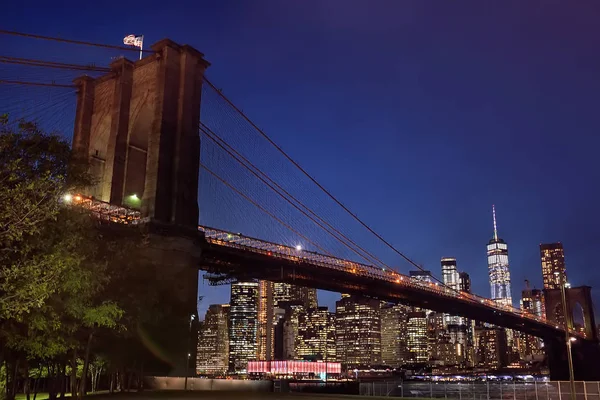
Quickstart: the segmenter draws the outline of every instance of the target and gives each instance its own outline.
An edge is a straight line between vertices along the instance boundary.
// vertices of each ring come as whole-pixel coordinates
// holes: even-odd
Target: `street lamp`
[[[190,344],[192,329],[192,324],[195,319],[195,314],[191,314],[193,315],[190,315],[189,326],[189,330],[187,343],[186,350],[187,354],[186,361],[185,375],[184,386],[184,390],[187,390],[187,386],[189,371],[189,366],[191,354],[190,351]]]
[[[568,315],[567,313],[568,311],[566,301],[566,296],[565,287],[570,287],[570,285],[565,282],[564,275],[560,276],[562,275],[558,272],[554,272],[560,285],[561,294],[563,310],[563,314],[565,334],[565,339],[567,350],[567,354],[570,378],[570,394],[571,400],[576,400],[575,392],[574,373],[572,354],[571,342],[577,339],[576,338],[572,338],[569,333]]]

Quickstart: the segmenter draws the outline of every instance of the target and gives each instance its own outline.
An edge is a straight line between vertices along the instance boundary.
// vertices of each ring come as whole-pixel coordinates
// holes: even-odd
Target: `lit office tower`
[[[210,305],[206,313],[204,321],[201,322],[198,333],[196,369],[196,374],[201,375],[218,375],[226,373],[228,369],[229,349],[229,337],[228,330],[229,304],[219,305],[214,305]]]
[[[475,362],[476,357],[475,350],[475,321],[470,319],[465,319],[466,333],[466,362],[467,366],[473,366]],[[469,274],[465,272],[461,272],[459,275],[459,283],[460,291],[471,294],[471,280]]]
[[[415,271],[409,271],[409,275],[411,279],[413,279],[428,282],[433,282],[433,278],[430,271],[424,270],[419,270]]]
[[[545,317],[545,307],[543,293],[540,289],[530,289],[528,280],[526,282],[526,289],[522,291],[522,298],[520,304],[522,310],[534,315],[541,317]],[[534,358],[543,354],[542,347],[542,343],[541,339],[534,336],[521,333],[519,343],[519,352],[522,358],[526,360]]]
[[[280,302],[301,303],[307,309],[316,308],[318,307],[317,300],[316,289],[303,287],[286,283],[276,282],[273,285],[273,305],[277,308]]]
[[[426,363],[429,359],[429,352],[428,329],[427,317],[425,311],[416,311],[408,313],[407,326],[407,349],[410,361],[416,363]]]
[[[459,290],[466,293],[471,293],[471,280],[469,274],[465,272],[461,272],[460,274],[459,272]]]
[[[336,302],[336,313],[335,317],[336,327],[336,354],[338,361],[348,366],[365,367],[372,365],[377,365],[381,363],[381,342],[380,319],[380,302],[376,300],[363,298],[355,296],[343,296],[341,300]]]
[[[256,359],[257,353],[257,330],[259,290],[259,282],[236,282],[231,285],[231,293],[229,319],[229,372],[246,372],[248,361]]]
[[[450,258],[446,257],[441,259],[442,277],[444,285],[454,290],[459,291],[460,289],[460,276],[457,269],[457,264],[455,258]],[[444,326],[446,327],[449,325],[458,325],[463,323],[463,319],[457,316],[453,316],[449,314],[444,314]]]
[[[408,312],[410,312],[410,307],[404,305],[394,304],[386,304],[381,307],[380,313],[381,325],[381,343],[382,363],[387,366],[394,368],[398,367],[408,361],[407,346],[407,324]]]
[[[335,348],[335,315],[329,312],[327,307],[319,307],[302,313],[298,317],[298,334],[296,342],[296,357],[301,359],[310,360],[323,360],[336,361]]]
[[[442,278],[445,285],[453,289],[458,290],[460,289],[460,279],[459,274],[457,270],[457,264],[455,258],[450,258],[446,257],[441,259],[442,274]]]
[[[457,346],[452,341],[452,339],[448,331],[445,327],[445,321],[444,323],[445,314],[435,312],[431,312],[427,317],[427,321],[429,348],[429,361],[434,365],[446,366],[457,365],[460,363],[458,356]],[[454,327],[455,325],[449,325]]]
[[[506,242],[498,237],[495,210],[493,205],[493,216],[494,236],[489,242],[487,246],[488,269],[490,281],[491,293],[491,299],[497,302],[508,306],[512,306],[510,275],[508,257],[508,251]]]
[[[279,309],[285,310],[284,313],[282,325],[282,344],[281,342],[282,350],[282,360],[295,360],[298,358],[296,354],[296,342],[298,341],[299,331],[299,316],[307,311],[302,304],[295,303],[281,302],[279,305]]]
[[[269,361],[273,359],[274,345],[274,306],[273,297],[274,283],[269,281],[259,280],[258,307],[257,346],[257,359],[263,361]]]
[[[493,327],[477,326],[476,328],[477,344],[477,353],[478,365],[491,370],[495,370],[504,367],[508,364],[508,359],[509,355],[507,350],[506,335],[502,328]]]
[[[540,252],[544,289],[560,289],[560,282],[567,282],[564,253],[563,245],[560,243],[540,244]]]

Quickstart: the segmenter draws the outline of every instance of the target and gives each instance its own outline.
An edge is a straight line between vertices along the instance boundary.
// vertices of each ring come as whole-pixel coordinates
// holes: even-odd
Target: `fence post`
[[[447,400],[447,382],[445,382],[444,385],[444,398]]]
[[[538,395],[537,381],[534,381],[535,395],[535,399],[538,400],[539,400]]]
[[[500,385],[500,398],[503,399],[503,384],[501,380]]]
[[[404,397],[403,382],[405,381],[401,381],[401,397]]]
[[[514,374],[513,376],[513,399],[516,400],[516,383],[514,378]]]
[[[560,381],[558,381],[558,386],[559,400],[562,400],[562,396],[561,389]]]
[[[476,400],[476,393],[475,382],[472,383],[473,387],[473,400]]]
[[[372,391],[374,397],[375,395],[375,383],[373,380],[372,385]]]
[[[459,400],[462,400],[462,395],[461,384],[462,383],[458,382],[459,394]]]
[[[584,381],[582,381],[584,390],[584,396],[585,400],[587,400],[587,395],[586,382]]]
[[[430,388],[430,398],[433,398],[433,396],[432,383],[430,380],[430,386],[429,384]]]
[[[486,379],[487,395],[487,400],[491,399],[490,398],[489,381],[490,380]]]

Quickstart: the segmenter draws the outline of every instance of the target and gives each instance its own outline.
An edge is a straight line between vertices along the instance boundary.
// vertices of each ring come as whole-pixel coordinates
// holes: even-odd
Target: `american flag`
[[[125,45],[129,45],[137,47],[142,48],[143,42],[143,35],[137,36],[132,34],[125,37],[124,36],[123,42]]]

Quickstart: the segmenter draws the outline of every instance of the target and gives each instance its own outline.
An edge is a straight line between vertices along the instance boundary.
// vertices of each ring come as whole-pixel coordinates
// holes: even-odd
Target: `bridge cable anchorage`
[[[0,29],[0,34],[4,34],[8,35],[19,36],[29,38],[47,40],[73,44],[90,46],[108,48],[121,50],[134,51],[138,53],[141,51],[147,53],[157,53],[153,50],[147,49],[132,48],[123,46],[110,45],[77,40],[67,39],[27,33],[14,31],[4,30]]]
[[[22,58],[5,56],[0,56],[0,63],[31,66],[43,67],[48,68],[65,69],[72,70],[89,71],[104,72],[110,72],[110,68],[105,67],[85,66],[87,65],[65,63],[31,59]]]
[[[255,165],[246,158],[204,124],[200,122],[201,126],[200,129],[204,134],[244,167],[260,180],[268,187],[322,229],[360,257],[374,264],[394,271],[395,270],[384,263],[384,262],[361,247],[318,215],[312,210],[283,188]],[[345,241],[340,238],[339,236],[346,240],[356,247],[355,249]],[[327,225],[327,229],[323,224]],[[316,217],[319,221],[315,220]],[[329,229],[334,231],[333,233]]]
[[[398,250],[349,209],[329,191],[324,187],[314,178],[297,162],[292,158],[261,129],[238,107],[224,95],[222,90],[220,90],[209,80],[204,75],[203,80],[228,104],[266,140],[290,162],[304,175],[332,200],[337,204],[355,220],[389,248],[419,270],[424,271],[426,270],[416,263],[407,256]],[[431,277],[445,287],[458,293],[459,290],[446,286],[443,281],[434,276]]]
[[[240,191],[231,184],[214,172],[204,164],[200,162],[200,167],[207,171],[211,175],[248,201],[260,210],[291,231],[328,255],[334,257],[333,255],[314,242],[304,235],[297,231],[292,227],[288,224],[267,210],[248,196]]]

